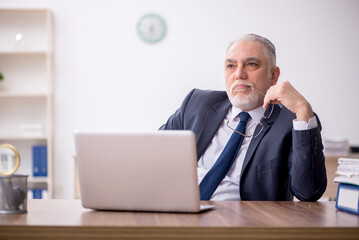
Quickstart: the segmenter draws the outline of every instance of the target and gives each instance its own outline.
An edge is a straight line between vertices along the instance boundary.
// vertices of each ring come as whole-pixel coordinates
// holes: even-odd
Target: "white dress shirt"
[[[197,165],[198,181],[200,183],[204,177],[214,164],[220,155],[233,132],[233,130],[227,127],[227,119],[229,122],[229,126],[235,129],[239,122],[239,114],[242,110],[232,106],[206,150],[200,158]],[[239,188],[240,174],[245,156],[252,137],[244,137],[241,147],[232,166],[227,174],[210,198],[213,201],[224,200],[229,201],[240,200]],[[257,125],[260,121],[265,111],[262,106],[248,112],[251,117],[248,121],[246,126],[245,135],[252,135]],[[293,120],[293,126],[294,130],[304,130],[314,128],[317,126],[316,117],[312,117],[308,122]]]

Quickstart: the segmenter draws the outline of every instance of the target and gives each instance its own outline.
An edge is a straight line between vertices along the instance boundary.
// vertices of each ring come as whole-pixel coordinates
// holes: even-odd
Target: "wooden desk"
[[[213,203],[217,205],[216,209],[198,214],[180,214],[158,213],[94,211],[83,208],[79,200],[28,200],[28,213],[16,215],[0,215],[0,239],[359,239],[359,216],[336,210],[333,202],[217,202]]]

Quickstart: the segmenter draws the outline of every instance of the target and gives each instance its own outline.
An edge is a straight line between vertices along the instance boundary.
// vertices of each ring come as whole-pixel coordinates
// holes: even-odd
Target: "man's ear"
[[[279,67],[275,66],[274,68],[273,66],[273,69],[271,73],[271,84],[272,86],[276,84],[278,80],[280,75],[280,71]]]

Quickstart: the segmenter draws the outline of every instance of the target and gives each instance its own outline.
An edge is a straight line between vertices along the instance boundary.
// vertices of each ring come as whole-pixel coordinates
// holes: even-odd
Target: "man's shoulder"
[[[206,99],[216,101],[227,100],[228,98],[227,93],[224,91],[212,90],[208,90],[198,89],[196,88],[191,91],[191,98],[195,98]]]
[[[223,109],[228,107],[230,104],[227,94],[225,91],[206,90],[198,89],[193,89],[187,96],[185,101],[185,105],[181,105],[184,107],[188,110],[192,112],[198,112],[205,111],[214,107],[219,109]]]

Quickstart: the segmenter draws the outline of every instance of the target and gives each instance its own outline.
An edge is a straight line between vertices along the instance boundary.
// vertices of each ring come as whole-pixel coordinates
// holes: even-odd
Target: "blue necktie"
[[[237,132],[233,132],[230,138],[221,154],[215,163],[205,176],[199,185],[200,189],[200,196],[201,200],[209,200],[211,196],[228,172],[231,167],[242,144],[244,137]],[[245,130],[247,122],[250,116],[247,112],[241,112],[239,115],[240,121],[236,129],[239,132],[245,134]]]

